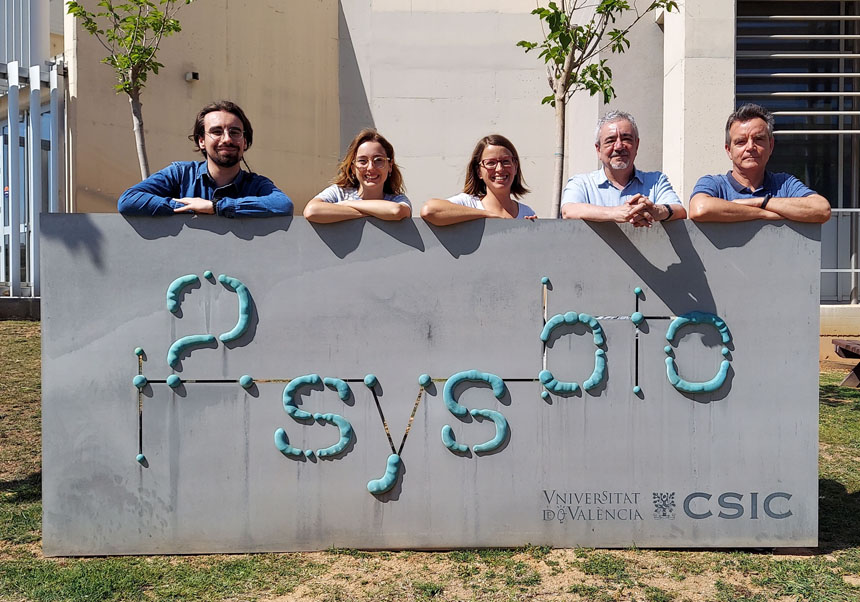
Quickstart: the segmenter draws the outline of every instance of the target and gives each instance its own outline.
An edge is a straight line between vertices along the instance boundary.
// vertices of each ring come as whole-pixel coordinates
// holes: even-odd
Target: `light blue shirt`
[[[621,205],[637,194],[641,194],[656,204],[682,204],[667,178],[662,172],[643,172],[635,168],[630,180],[622,190],[617,189],[608,179],[603,168],[589,173],[578,174],[570,178],[563,192],[561,204],[574,203],[585,203],[598,206],[613,207]]]

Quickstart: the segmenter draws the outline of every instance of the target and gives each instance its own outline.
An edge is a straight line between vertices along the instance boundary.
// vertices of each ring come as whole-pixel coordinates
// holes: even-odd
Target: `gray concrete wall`
[[[215,218],[125,219],[116,215],[46,215],[43,227],[43,542],[47,555],[225,552],[359,548],[436,548],[526,545],[625,547],[721,547],[815,545],[817,540],[817,367],[819,226],[757,223],[707,226],[677,222],[647,230],[584,222],[491,220],[438,229],[417,220],[391,224],[370,220],[315,227],[300,218],[232,221]],[[577,311],[597,316],[605,334],[606,377],[592,390],[542,397],[543,276],[549,277],[546,315]],[[302,389],[296,405],[304,411],[342,415],[354,428],[343,452],[332,457],[286,457],[275,445],[275,430],[283,429],[293,447],[316,451],[338,442],[338,429],[326,421],[295,420],[284,411],[283,394],[290,380],[308,374],[345,379],[352,393],[345,401],[323,386]],[[726,382],[710,393],[683,393],[667,381],[665,337],[672,318],[693,311],[717,313],[728,325],[732,341],[725,345],[711,326],[687,326],[671,344],[678,369],[685,380],[706,381],[719,369],[724,344],[731,364]],[[579,324],[562,327],[548,345],[545,366],[558,377],[584,384],[595,366],[595,347],[590,330]],[[452,415],[443,400],[448,377],[473,368],[505,379],[500,399],[484,384],[455,388],[460,405],[501,413],[511,430],[491,452],[473,451],[497,432],[488,418]],[[235,341],[195,348],[171,370],[167,349],[184,335],[227,333],[238,321],[238,294],[204,276],[207,270],[241,279],[251,296],[248,330]],[[366,484],[382,476],[393,445],[403,467],[390,493],[372,496]],[[179,312],[167,311],[166,291],[175,278],[195,273],[201,280],[178,298]],[[456,454],[444,446],[440,434],[445,424],[471,451]],[[646,316],[638,330],[632,325],[636,286],[643,290],[637,309]],[[370,373],[379,377],[375,397],[362,381]],[[140,372],[150,381],[139,393],[131,382]],[[423,372],[434,380],[424,393],[417,382]],[[257,380],[247,391],[237,381],[245,374]],[[174,390],[164,382],[174,373],[184,382]],[[402,450],[400,446],[417,398],[417,409]],[[380,415],[387,421],[393,444],[389,444]]]
[[[678,5],[680,10],[665,14],[664,65],[664,90],[663,169],[679,195],[686,203],[699,177],[706,174],[723,173],[731,167],[724,150],[725,135],[724,128],[727,117],[734,110],[735,94],[735,2],[713,2],[709,0],[686,0]]]
[[[551,201],[554,142],[554,113],[552,107],[540,105],[540,99],[550,93],[543,63],[534,52],[527,55],[515,44],[522,39],[537,40],[540,36],[539,19],[529,14],[535,5],[517,0],[458,2],[379,0],[340,0],[340,54],[341,146],[343,150],[362,127],[374,126],[393,143],[415,213],[428,198],[446,198],[461,191],[468,160],[477,140],[490,133],[504,134],[514,143],[521,157],[521,170],[532,192],[523,199],[541,215],[548,215]]]
[[[663,44],[664,34],[661,27],[655,22],[655,16],[652,11],[634,25],[628,37],[631,45],[628,51],[622,54],[603,53],[613,73],[616,98],[602,108],[603,112],[613,109],[623,110],[633,114],[640,132],[640,145],[636,162],[637,168],[647,171],[662,170],[663,156]],[[632,17],[628,14],[626,22],[632,22]]]

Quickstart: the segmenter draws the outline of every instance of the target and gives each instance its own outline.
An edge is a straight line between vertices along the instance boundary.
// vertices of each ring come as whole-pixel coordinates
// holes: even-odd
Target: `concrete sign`
[[[43,218],[43,542],[48,555],[289,551],[339,547],[420,549],[526,545],[625,547],[815,546],[817,542],[817,351],[820,227],[783,223],[702,226],[684,222],[644,229],[553,220],[489,220],[436,229],[418,219],[392,224],[371,220],[316,227],[301,219],[237,220],[210,218],[128,219],[115,215],[52,215]]]

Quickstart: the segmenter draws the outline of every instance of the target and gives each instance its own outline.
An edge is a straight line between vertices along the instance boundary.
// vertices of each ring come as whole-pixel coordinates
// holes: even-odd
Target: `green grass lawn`
[[[583,549],[556,550],[540,547],[443,552],[368,552],[340,550],[306,554],[215,555],[187,557],[131,557],[47,559],[41,553],[40,383],[39,324],[31,322],[0,322],[0,535],[0,600],[273,600],[482,600],[561,600],[671,602],[860,601],[860,390],[840,388],[840,373],[822,373],[820,387],[820,548],[791,555],[768,551],[602,550]]]

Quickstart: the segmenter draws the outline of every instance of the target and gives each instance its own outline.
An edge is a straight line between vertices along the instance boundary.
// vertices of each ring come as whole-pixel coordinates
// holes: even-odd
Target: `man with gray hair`
[[[656,220],[661,222],[686,218],[686,211],[665,175],[660,172],[645,172],[637,170],[634,165],[639,145],[639,133],[634,118],[629,113],[614,110],[609,112],[598,121],[595,134],[595,148],[602,167],[594,172],[576,175],[569,180],[563,192],[561,206],[563,218],[605,222],[630,223],[637,227],[650,227]]]
[[[771,220],[787,219],[801,222],[824,223],[831,217],[829,201],[789,174],[768,172],[766,166],[774,148],[774,118],[768,110],[758,104],[745,104],[730,115],[726,124],[725,150],[734,167],[727,174],[701,176],[694,188],[690,202],[690,215],[692,220],[716,222],[738,222],[758,219]]]

